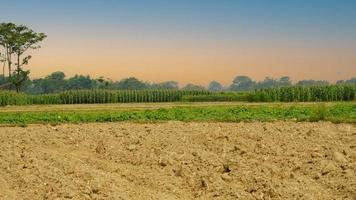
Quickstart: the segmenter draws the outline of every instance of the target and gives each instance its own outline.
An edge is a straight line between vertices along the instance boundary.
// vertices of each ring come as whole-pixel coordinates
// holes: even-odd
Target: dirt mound
[[[153,124],[121,123],[82,124],[78,125],[66,124],[54,127],[47,125],[32,125],[26,128],[16,127],[0,127],[0,199],[210,199],[356,199],[356,125],[346,124],[278,122],[272,123],[193,123],[169,122]]]

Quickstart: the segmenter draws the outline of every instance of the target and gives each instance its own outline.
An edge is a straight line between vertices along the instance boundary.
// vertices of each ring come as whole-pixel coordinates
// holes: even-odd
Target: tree
[[[278,85],[282,87],[291,86],[292,84],[292,83],[289,76],[284,76],[280,78],[278,82]]]
[[[138,90],[145,89],[147,88],[147,84],[141,81],[134,77],[129,77],[131,78],[127,78],[115,83],[114,85],[116,86],[113,86],[117,89],[134,90]]]
[[[96,83],[97,82],[89,77],[91,76],[76,75],[75,76],[69,79],[68,80],[67,89],[71,90],[72,89],[91,89],[95,87]]]
[[[4,75],[0,77],[0,86],[6,83],[5,76]]]
[[[298,81],[296,84],[296,86],[320,86],[329,85],[329,82],[325,80],[300,80],[302,81]]]
[[[96,79],[95,78],[97,88],[103,89],[107,89],[111,87],[109,86],[112,86],[113,81],[111,79],[107,79],[101,76],[102,77],[100,77]]]
[[[208,86],[208,90],[213,91],[222,91],[223,89],[223,87],[219,82],[215,81],[211,81]]]
[[[31,59],[31,55],[24,55],[30,49],[37,49],[41,47],[37,44],[46,38],[46,35],[43,33],[37,33],[28,27],[24,25],[18,25],[11,23],[0,23],[0,45],[4,47],[6,56],[5,56],[8,67],[9,79],[11,83],[15,86],[17,92],[19,92],[21,86],[28,78],[29,71],[24,70],[23,66],[28,64],[29,60]],[[13,73],[12,69],[12,65],[14,62],[16,70]],[[15,59],[15,61],[12,60]]]
[[[151,86],[152,89],[167,89],[171,90],[180,88],[178,86],[178,82],[174,81],[167,81],[165,82],[157,83],[153,83]]]
[[[233,81],[232,85],[230,86],[230,90],[235,91],[244,91],[253,90],[255,85],[255,83],[250,77],[246,76],[236,76]]]
[[[181,89],[183,90],[205,90],[205,87],[203,86],[192,84],[190,83],[188,84]]]
[[[256,86],[257,89],[261,89],[270,88],[277,87],[278,85],[278,81],[276,79],[268,77],[267,78],[266,76],[264,80],[257,83]]]
[[[0,52],[0,63],[3,63],[2,70],[2,80],[5,80],[5,70],[6,62],[6,58],[4,53]]]
[[[1,23],[0,26],[0,46],[2,46],[4,48],[5,52],[3,57],[7,63],[8,67],[8,75],[9,79],[11,77],[12,69],[12,56],[14,52],[15,36],[14,34],[15,32],[16,25],[12,23]],[[3,67],[3,72],[4,73],[5,73],[4,70],[5,71]]]
[[[46,77],[46,78],[40,80],[39,84],[42,89],[44,93],[52,93],[59,92],[63,91],[66,87],[65,73],[58,71],[56,72],[54,72]]]
[[[351,79],[347,80],[339,80],[338,79],[337,84],[356,84],[356,77],[352,77]]]

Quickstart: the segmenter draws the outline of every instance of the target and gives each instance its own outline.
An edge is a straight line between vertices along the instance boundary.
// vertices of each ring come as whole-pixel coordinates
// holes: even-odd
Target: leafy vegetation
[[[299,87],[299,86],[257,90],[253,92],[212,92],[204,90],[102,90],[98,89],[94,90],[71,90],[58,93],[35,95],[29,95],[7,91],[0,92],[0,106],[15,105],[48,104],[82,104],[105,103],[125,103],[148,102],[176,102],[180,101],[193,102],[234,101],[261,102],[304,102],[351,101],[355,100],[356,94],[356,85],[332,85],[330,86]]]
[[[356,85],[349,85],[340,84],[336,85],[317,86],[307,87],[298,86],[290,87],[283,87],[279,88],[265,89],[257,90],[251,93],[248,98],[248,101],[253,102],[304,102],[337,101],[351,101],[355,100],[356,94]]]
[[[356,107],[355,103],[339,103],[337,104],[326,104],[321,106],[318,104],[313,104],[303,105],[299,104],[289,105],[272,105],[268,104],[264,105],[258,105],[230,106],[226,105],[220,106],[196,107],[184,106],[179,106],[171,108],[162,108],[143,110],[137,110],[131,109],[108,111],[82,111],[78,110],[74,111],[18,112],[0,112],[0,124],[11,124],[24,125],[30,123],[49,123],[53,124],[69,122],[73,123],[86,122],[108,122],[123,121],[146,122],[156,122],[173,120],[180,121],[215,121],[228,122],[251,121],[269,121],[282,120],[305,121],[316,121],[323,120],[335,122],[343,122],[356,123]]]
[[[3,68],[3,80],[9,84],[8,87],[14,86],[17,92],[19,92],[23,84],[28,78],[29,71],[24,69],[23,67],[28,64],[29,60],[31,59],[31,55],[26,54],[29,49],[37,49],[41,47],[37,44],[46,38],[46,35],[43,33],[37,33],[28,27],[24,25],[17,25],[13,23],[0,23],[0,47],[3,47],[4,51],[2,55],[0,51],[0,61],[4,63]],[[8,76],[9,77],[5,78],[5,69],[6,63],[8,70]]]
[[[0,92],[0,106],[13,105],[20,105],[43,104],[81,104],[104,103],[123,103],[146,102],[175,102],[181,100],[182,96],[187,95],[206,95],[212,93],[207,91],[191,90],[72,90],[64,92],[49,94],[33,95],[29,95],[8,91]]]
[[[45,77],[31,80],[29,79],[22,83],[21,91],[27,94],[43,94],[64,92],[68,90],[91,89],[127,90],[179,90],[179,83],[175,81],[168,81],[156,83],[145,82],[134,77],[125,78],[118,81],[114,81],[101,77],[95,79],[90,77],[91,76],[77,75],[66,78],[66,75],[62,72],[55,72]],[[207,88],[203,86],[192,84],[189,83],[181,88],[181,90],[206,90],[214,92],[245,92],[263,89],[297,86],[303,87],[320,86],[326,86],[331,84],[327,81],[305,80],[299,81],[293,85],[288,77],[284,77],[277,79],[270,78],[268,77],[261,81],[255,81],[248,77],[244,76],[237,76],[230,86],[224,86],[216,81],[212,81]],[[348,80],[341,80],[337,82],[337,85],[356,85],[356,78],[352,78]],[[8,83],[8,77],[0,75],[0,89],[3,88],[11,89],[11,87],[2,87]]]

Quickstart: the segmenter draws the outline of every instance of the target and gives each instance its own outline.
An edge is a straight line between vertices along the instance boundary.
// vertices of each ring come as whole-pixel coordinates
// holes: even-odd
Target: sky
[[[169,80],[176,80],[183,84],[190,83],[207,85],[212,79],[228,85],[236,75],[246,75],[260,81],[267,76],[271,77],[290,76],[293,80],[314,79],[333,81],[356,77],[356,0],[350,0],[60,0],[0,0],[0,22],[10,22],[27,25],[37,32],[43,32],[48,35],[41,48],[31,52],[33,57],[26,69],[30,69],[32,78],[42,77],[54,71],[63,71],[69,76],[77,74],[85,74],[94,77],[103,76],[115,80],[133,76],[146,81],[158,82]]]

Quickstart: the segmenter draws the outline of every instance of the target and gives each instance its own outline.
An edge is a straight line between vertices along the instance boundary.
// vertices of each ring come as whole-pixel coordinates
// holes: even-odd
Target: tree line
[[[204,90],[220,92],[221,91],[235,91],[239,92],[256,90],[260,89],[277,88],[292,86],[321,86],[332,85],[328,81],[322,80],[302,80],[293,84],[290,78],[286,76],[277,79],[268,77],[261,81],[256,81],[247,76],[236,76],[228,86],[224,86],[220,83],[216,81],[211,81],[209,85],[206,87],[199,85],[189,83],[182,87],[179,87],[179,83],[175,81],[168,81],[157,83],[148,82],[140,80],[134,77],[125,78],[119,81],[115,81],[102,77],[96,78],[92,78],[89,76],[81,75],[77,75],[67,78],[64,72],[57,71],[45,77],[31,80],[30,78],[23,82],[20,91],[30,94],[42,94],[63,92],[68,90],[93,89],[131,90],[148,90],[146,89],[157,90],[161,89],[164,90]],[[356,84],[356,78],[352,78],[348,80],[340,80],[335,84]],[[0,78],[0,85],[5,84],[7,79],[8,78]]]
[[[111,89],[132,90],[155,89],[169,89],[198,90],[221,91],[249,91],[259,89],[275,88],[291,86],[293,85],[290,77],[286,76],[275,79],[267,76],[263,81],[256,81],[247,76],[236,76],[228,86],[224,86],[220,83],[216,81],[211,81],[207,87],[190,83],[180,89],[177,81],[168,81],[160,83],[155,83],[145,82],[133,77],[123,79],[119,81],[114,81],[102,77],[94,79],[89,76],[76,75],[67,79],[63,72],[55,72],[43,78],[35,79],[30,79],[29,75],[30,71],[23,68],[29,63],[31,56],[28,51],[40,48],[39,43],[47,37],[45,33],[37,33],[30,28],[24,25],[17,25],[13,23],[0,23],[0,64],[2,61],[2,74],[0,74],[0,89],[16,90],[18,92],[23,92],[31,94],[41,94],[61,92],[66,90],[87,89]],[[297,86],[322,86],[331,84],[327,81],[321,80],[303,80],[293,84]],[[337,84],[356,84],[356,77],[351,79],[338,81]]]

